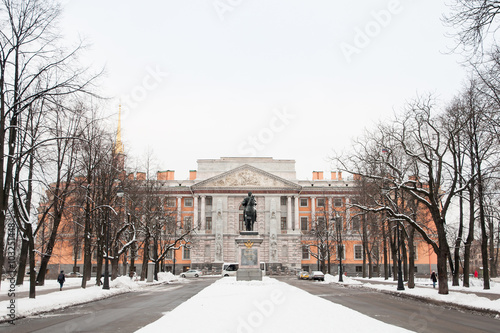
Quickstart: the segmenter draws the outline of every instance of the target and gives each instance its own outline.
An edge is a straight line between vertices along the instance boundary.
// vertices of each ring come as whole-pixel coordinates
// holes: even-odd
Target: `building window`
[[[206,197],[205,200],[205,205],[208,206],[212,206],[212,197]]]
[[[357,260],[361,260],[363,259],[362,246],[363,245],[354,245],[354,259]]]
[[[352,230],[355,231],[359,231],[360,227],[360,221],[359,217],[356,216],[352,218]]]
[[[166,258],[168,260],[172,260],[173,258],[173,251],[172,249],[168,249],[166,253],[165,259]]]
[[[307,217],[302,217],[300,218],[301,224],[301,230],[303,231],[307,231],[308,229],[308,221]]]
[[[318,218],[317,216],[318,230],[322,230],[322,231],[327,229],[326,226],[326,222],[325,217],[321,216],[319,216]]]
[[[317,201],[317,207],[325,207],[325,199],[323,198],[317,198],[316,203]]]
[[[337,207],[342,207],[342,198],[334,198],[334,206]]]
[[[193,207],[193,198],[184,198],[184,206],[187,207]]]
[[[300,207],[308,207],[308,199],[306,198],[301,198],[300,201]]]
[[[185,246],[183,248],[183,259],[185,260],[189,260],[190,258],[190,248]]]
[[[287,198],[286,196],[282,196],[280,199],[280,202],[281,206],[286,206],[287,204]]]
[[[191,216],[187,216],[185,217],[184,218],[184,229],[188,230],[192,229],[192,218]]]
[[[302,259],[304,260],[308,260],[310,257],[309,251],[309,247],[307,245],[303,245],[302,248]]]
[[[167,203],[167,207],[175,207],[176,205],[176,199],[174,198],[168,197],[166,203]]]
[[[287,217],[281,217],[281,230],[286,230],[287,228]]]
[[[418,253],[417,246],[415,245],[413,246],[414,256],[414,260],[418,260]]]
[[[356,273],[360,273],[364,270],[362,270],[362,266],[356,266],[355,269]]]
[[[339,227],[341,232],[343,229],[343,221],[342,216],[339,216],[335,218],[335,223],[334,227],[336,231]]]
[[[205,229],[208,230],[212,230],[212,217],[210,216],[205,218]]]
[[[77,251],[76,255],[77,259],[77,260],[81,260],[82,249],[80,248],[78,248]]]

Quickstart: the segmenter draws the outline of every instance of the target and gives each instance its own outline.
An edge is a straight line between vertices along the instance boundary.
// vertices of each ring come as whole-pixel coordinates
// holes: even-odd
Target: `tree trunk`
[[[97,252],[96,261],[96,283],[97,287],[102,285],[101,279],[103,275],[104,255],[103,256],[104,250],[104,244],[103,237],[100,237],[96,245],[96,247],[95,251]]]
[[[150,239],[149,235],[146,235],[144,240],[143,251],[143,256],[141,272],[141,276],[140,280],[143,281],[146,279],[148,266],[149,258],[149,243]]]
[[[448,284],[447,267],[447,262],[449,254],[449,250],[447,241],[446,236],[445,226],[445,222],[446,221],[442,220],[437,222],[436,226],[438,238],[438,242],[439,246],[434,248],[437,255],[437,262],[439,290],[438,293],[441,294],[448,294],[449,292]]]
[[[408,288],[413,289],[415,286],[415,259],[414,242],[414,238],[415,230],[414,228],[410,226],[408,241],[409,257],[409,261],[408,282]]]
[[[115,256],[111,259],[111,280],[113,280],[117,278],[118,276],[119,260],[119,257]]]
[[[489,235],[489,257],[490,277],[492,278],[496,278],[497,276],[497,268],[495,262],[496,262],[495,257],[495,247],[494,228],[493,219],[490,217],[488,217]]]
[[[405,243],[405,239],[404,234],[405,233],[401,232],[401,245],[402,249],[403,265],[403,279],[404,281],[408,281],[408,266],[407,251]]]
[[[464,256],[463,279],[463,287],[470,287],[470,281],[469,277],[470,271],[470,259],[471,247],[474,240],[475,215],[474,213],[475,211],[474,207],[475,199],[475,195],[474,190],[475,186],[475,182],[476,181],[472,180],[470,185],[469,194],[469,230],[464,249]]]
[[[84,239],[84,253],[83,274],[81,286],[82,288],[86,288],[86,284],[88,280],[90,280],[91,275],[92,263],[91,241],[90,236],[90,231],[86,224],[85,228]]]
[[[29,255],[30,271],[30,285],[29,298],[35,298],[36,296],[36,283],[37,285],[35,267],[36,266],[35,249],[34,238],[32,232],[31,224],[27,225],[28,248]]]
[[[485,214],[484,201],[483,182],[480,168],[478,165],[478,195],[479,213],[481,232],[481,249],[483,269],[483,288],[488,291],[490,288],[489,260],[488,247],[488,234],[486,228],[486,221]]]
[[[134,272],[136,271],[135,264],[135,258],[136,252],[135,247],[136,249],[136,243],[132,243],[130,250],[131,255],[130,260],[130,262],[129,273]]]
[[[385,224],[382,224],[383,245],[383,250],[384,270],[384,279],[387,280],[388,280],[389,276],[388,261],[387,250],[387,239],[385,229]]]
[[[23,237],[22,239],[22,243],[19,261],[18,268],[17,276],[16,285],[23,285],[24,281],[24,277],[26,272],[26,266],[28,258],[28,246],[29,248],[28,240]]]
[[[44,252],[46,252],[42,256],[42,258],[37,278],[38,285],[44,285],[48,264],[51,258],[53,249],[56,242],[57,235],[57,231],[61,220],[61,215],[56,213],[54,218],[52,231],[51,232],[47,246]]]
[[[462,241],[463,229],[463,199],[461,195],[459,198],[459,228],[457,237],[455,242],[454,253],[454,266],[455,268],[453,272],[453,278],[452,285],[455,286],[459,286],[460,260],[460,246]]]

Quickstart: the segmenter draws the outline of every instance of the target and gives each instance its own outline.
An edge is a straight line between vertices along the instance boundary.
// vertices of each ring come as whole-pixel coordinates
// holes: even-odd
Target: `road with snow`
[[[170,311],[215,281],[215,277],[190,280],[190,283],[178,283],[153,286],[102,300],[61,310],[17,320],[14,325],[4,323],[0,325],[1,333],[15,332],[134,332],[138,329],[160,318],[166,312]],[[193,323],[185,323],[189,326]]]
[[[497,333],[500,321],[490,316],[442,307],[416,300],[398,297],[382,293],[378,291],[352,286],[346,287],[335,284],[326,284],[304,280],[299,280],[293,277],[282,277],[277,280],[285,282],[328,300],[337,303],[384,322],[418,332],[447,332],[464,332],[468,333],[483,332],[492,332]]]

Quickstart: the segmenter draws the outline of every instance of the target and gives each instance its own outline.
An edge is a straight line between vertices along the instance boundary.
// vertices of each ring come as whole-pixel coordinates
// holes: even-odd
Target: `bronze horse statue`
[[[255,209],[256,203],[255,197],[251,194],[253,193],[249,192],[247,197],[243,200],[242,205],[245,207],[244,212],[244,219],[246,231],[253,231],[253,227],[256,220],[257,214],[256,207]]]

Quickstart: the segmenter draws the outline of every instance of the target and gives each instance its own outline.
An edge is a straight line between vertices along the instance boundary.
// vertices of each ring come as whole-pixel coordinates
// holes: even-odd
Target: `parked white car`
[[[191,277],[198,277],[203,274],[202,273],[200,270],[192,269],[189,270],[180,274],[180,277],[184,278]]]
[[[312,271],[310,275],[309,274],[309,279],[311,280],[315,280],[324,281],[324,273],[320,271]]]

